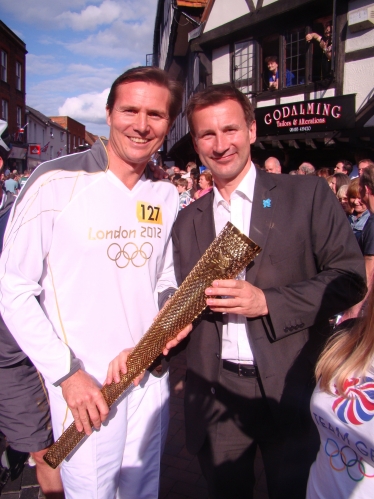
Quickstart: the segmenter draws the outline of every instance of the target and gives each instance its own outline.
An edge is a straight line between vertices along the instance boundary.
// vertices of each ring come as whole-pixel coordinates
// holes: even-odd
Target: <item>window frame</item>
[[[5,82],[7,83],[8,81],[8,54],[5,50],[1,49],[0,54],[0,79]]]
[[[22,127],[22,108],[19,106],[17,106],[16,109],[16,117],[17,127],[20,128]]]
[[[247,39],[235,41],[230,47],[231,57],[231,80],[235,87],[237,88],[250,98],[250,99],[259,92],[259,76],[260,72],[259,63],[259,45],[257,40],[253,38],[245,38]],[[240,49],[236,47],[240,44],[243,45],[245,44],[252,45],[252,77],[250,78],[245,78],[237,79],[235,72],[244,67],[244,63],[242,66],[238,66],[236,57],[236,53]],[[242,90],[245,87],[252,87],[252,89],[246,92]],[[248,73],[250,72],[249,68],[249,64],[247,64]],[[243,85],[239,83],[243,81]]]
[[[16,76],[15,80],[16,84],[16,90],[21,91],[22,91],[22,64],[18,61],[16,61],[15,66]]]
[[[1,105],[1,115],[3,120],[7,122],[8,122],[9,114],[9,101],[3,98],[1,100],[2,107]]]

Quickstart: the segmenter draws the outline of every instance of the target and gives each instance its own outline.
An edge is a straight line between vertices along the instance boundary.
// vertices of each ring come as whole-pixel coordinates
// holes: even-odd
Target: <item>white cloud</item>
[[[29,52],[26,57],[27,69],[27,73],[48,75],[59,73],[64,69],[64,65],[58,62],[54,56],[50,55],[36,55]]]
[[[121,21],[114,22],[111,27],[93,34],[78,42],[68,42],[64,45],[67,49],[74,53],[90,57],[94,55],[97,57],[102,57],[133,62],[136,60],[143,59],[142,64],[145,64],[145,57],[147,53],[151,53],[153,48],[153,24],[147,18],[141,22],[131,23],[125,23]]]
[[[9,0],[0,0],[0,11],[7,12],[15,17],[20,21],[29,24],[37,24],[39,28],[56,31],[56,29],[71,28],[78,31],[88,30],[92,30],[103,24],[110,24],[117,19],[125,20],[136,20],[149,15],[151,13],[153,17],[152,26],[153,24],[157,0],[66,0],[62,1],[40,0],[17,0],[17,2],[9,2]]]
[[[64,12],[58,16],[56,18],[57,23],[68,26],[77,31],[92,30],[101,25],[106,24],[110,24],[121,15],[121,4],[110,0],[105,0],[99,7],[90,5],[80,12],[74,12],[68,11]]]
[[[63,2],[47,0],[33,0],[35,1],[25,0],[10,1],[8,0],[0,0],[0,10],[12,14],[20,21],[30,24],[38,23],[39,27],[50,29],[55,29],[54,18],[69,8],[84,8],[86,4],[99,3],[95,0],[64,0]]]
[[[109,87],[100,93],[89,93],[83,94],[73,97],[67,98],[62,106],[58,110],[60,116],[65,116],[67,115],[83,123],[89,122],[90,123],[104,124],[106,121],[105,107],[109,91]]]

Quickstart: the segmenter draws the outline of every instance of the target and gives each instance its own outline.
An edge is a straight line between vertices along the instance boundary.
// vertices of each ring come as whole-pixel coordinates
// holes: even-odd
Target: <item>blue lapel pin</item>
[[[271,199],[269,198],[264,200],[263,201],[263,207],[266,208],[270,208],[271,206]]]

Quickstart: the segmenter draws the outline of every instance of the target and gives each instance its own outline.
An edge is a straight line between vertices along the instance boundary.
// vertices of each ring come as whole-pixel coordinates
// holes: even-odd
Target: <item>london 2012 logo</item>
[[[362,378],[355,378],[347,379],[343,385],[344,391],[344,395],[337,398],[333,403],[332,408],[340,420],[346,424],[350,423],[356,425],[360,425],[371,420],[374,416],[374,382],[373,378],[367,377]]]
[[[132,242],[128,242],[122,246],[116,243],[113,243],[108,247],[107,252],[109,259],[115,262],[118,268],[126,268],[130,263],[136,267],[140,267],[144,266],[151,256],[153,252],[153,248],[152,244],[148,242],[144,242],[139,248],[136,244]]]

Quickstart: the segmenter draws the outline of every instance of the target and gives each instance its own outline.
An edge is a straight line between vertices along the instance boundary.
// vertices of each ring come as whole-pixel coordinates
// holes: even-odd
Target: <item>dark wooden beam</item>
[[[225,44],[241,36],[255,36],[256,34],[254,30],[258,29],[257,35],[264,35],[264,27],[268,30],[274,32],[276,22],[280,29],[284,28],[284,22],[290,19],[290,14],[296,15],[296,19],[301,17],[304,18],[308,15],[314,18],[316,10],[321,15],[331,13],[332,5],[324,0],[282,0],[264,7],[258,8],[253,12],[247,14],[203,34],[192,42],[191,50],[199,50],[201,46],[209,45],[213,47]],[[348,0],[341,0],[343,4]]]
[[[345,56],[345,62],[352,62],[372,57],[374,57],[374,47],[369,47],[367,48],[358,50],[346,53]]]

